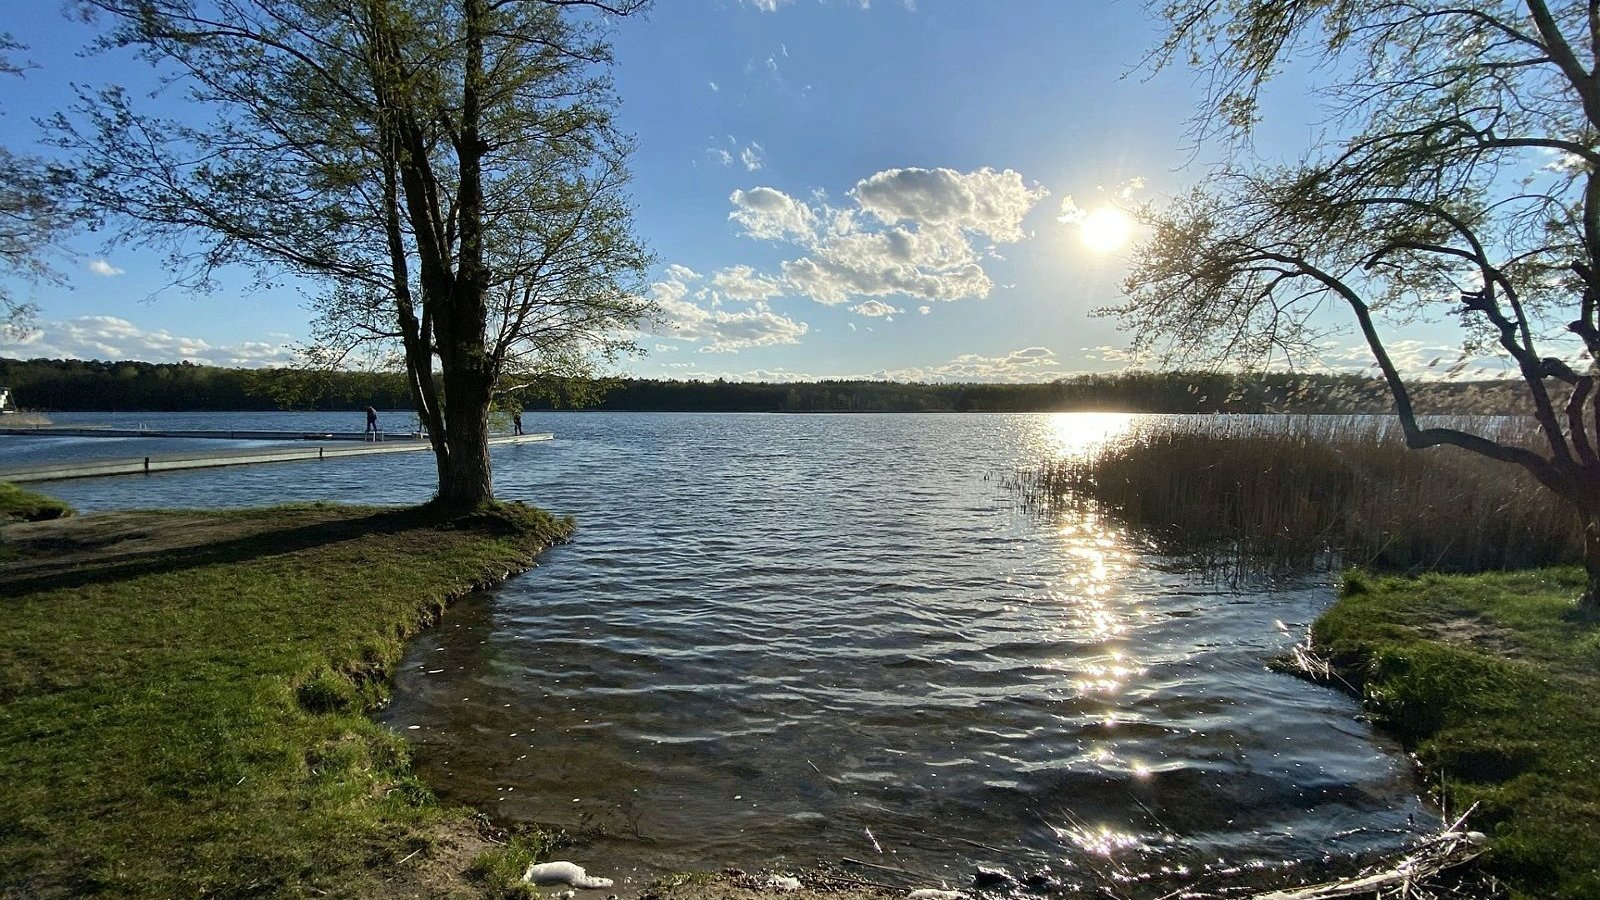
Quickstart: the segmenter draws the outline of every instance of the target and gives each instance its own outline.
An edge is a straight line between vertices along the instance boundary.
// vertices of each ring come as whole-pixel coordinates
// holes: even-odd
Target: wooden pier
[[[51,432],[86,430],[96,434],[70,436],[196,438],[303,441],[301,446],[267,447],[217,451],[200,455],[170,454],[103,460],[65,462],[0,471],[0,481],[19,483],[243,465],[288,461],[321,460],[376,454],[428,450],[432,446],[427,439],[408,434],[385,435],[382,441],[366,441],[361,433],[303,434],[296,432],[253,432],[137,431],[130,434],[107,434],[112,429],[55,429]],[[490,446],[517,445],[553,440],[552,432],[490,437]],[[18,433],[39,434],[31,429],[17,429]],[[328,447],[321,442],[338,443]],[[3,434],[13,429],[0,429]]]

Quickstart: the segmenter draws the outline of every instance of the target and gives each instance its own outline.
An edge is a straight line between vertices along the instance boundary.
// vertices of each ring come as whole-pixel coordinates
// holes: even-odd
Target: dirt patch
[[[359,896],[363,900],[480,900],[484,895],[483,889],[467,880],[465,873],[479,855],[503,843],[485,834],[483,826],[472,820],[442,823],[427,832],[431,845],[399,860],[394,865],[373,869],[378,884]]]
[[[37,522],[15,523],[0,526],[0,540],[22,556],[21,563],[47,563],[52,567],[70,567],[74,562],[103,561],[124,557],[189,549],[260,532],[260,523],[242,519],[230,519],[204,515],[142,512],[108,512],[82,517]]]
[[[1492,655],[1508,658],[1519,658],[1522,654],[1522,648],[1509,629],[1473,615],[1464,614],[1455,617],[1413,625],[1413,629],[1421,638],[1462,647],[1470,647]]]

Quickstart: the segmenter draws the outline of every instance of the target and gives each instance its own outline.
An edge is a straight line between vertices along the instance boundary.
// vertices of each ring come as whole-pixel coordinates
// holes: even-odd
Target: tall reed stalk
[[[1125,438],[1086,455],[1059,459],[1020,474],[1017,483],[1028,500],[1052,503],[1093,503],[1152,535],[1169,552],[1234,555],[1272,567],[1338,561],[1395,570],[1473,572],[1575,562],[1581,557],[1582,534],[1578,516],[1518,468],[1448,447],[1419,451],[1407,449],[1393,419],[1368,416],[1219,417],[1146,422]],[[1514,437],[1526,426],[1519,419],[1459,422],[1481,432],[1487,424],[1502,437]]]

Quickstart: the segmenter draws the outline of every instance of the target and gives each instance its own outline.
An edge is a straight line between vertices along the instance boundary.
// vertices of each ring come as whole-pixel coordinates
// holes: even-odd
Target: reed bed
[[[1162,550],[1219,562],[1247,560],[1255,570],[1357,564],[1398,571],[1477,572],[1576,562],[1581,557],[1582,533],[1578,515],[1518,468],[1446,446],[1422,451],[1406,449],[1397,422],[1390,417],[1356,416],[1220,417],[1154,419],[1095,452],[1051,461],[1019,474],[1016,483],[1028,502],[1095,505],[1153,536]],[[1526,432],[1527,424],[1516,418],[1450,420],[1452,425],[1513,441]]]

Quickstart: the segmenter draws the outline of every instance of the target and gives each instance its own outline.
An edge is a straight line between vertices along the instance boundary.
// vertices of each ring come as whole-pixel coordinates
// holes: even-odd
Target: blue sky
[[[632,191],[639,233],[659,258],[650,280],[663,317],[638,340],[646,355],[623,363],[623,373],[649,377],[807,378],[886,377],[902,380],[1036,380],[1121,367],[1123,336],[1089,310],[1116,300],[1126,248],[1100,253],[1084,247],[1075,223],[1061,221],[1065,201],[1084,211],[1178,191],[1201,175],[1208,151],[1195,152],[1186,127],[1198,97],[1194,73],[1137,71],[1161,32],[1140,3],[1038,0],[660,0],[648,17],[621,23],[615,37],[622,126],[637,138]],[[284,362],[308,325],[303,298],[291,288],[257,290],[242,277],[201,298],[170,288],[159,254],[125,248],[107,251],[88,236],[59,264],[67,284],[26,287],[40,307],[40,329],[23,342],[0,343],[4,355],[194,360],[242,366]],[[70,103],[69,82],[147,84],[150,76],[134,61],[76,56],[91,32],[45,4],[17,4],[1,20],[38,68],[0,83],[0,140],[26,151],[36,136],[30,119]],[[1297,82],[1283,88],[1258,146],[1263,155],[1296,154],[1311,136]]]

